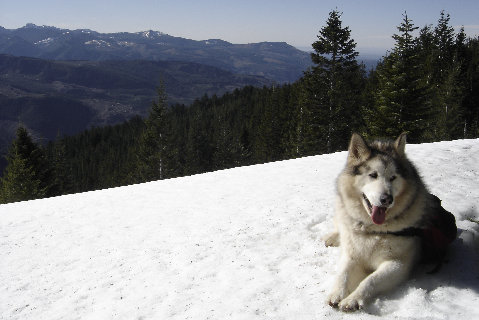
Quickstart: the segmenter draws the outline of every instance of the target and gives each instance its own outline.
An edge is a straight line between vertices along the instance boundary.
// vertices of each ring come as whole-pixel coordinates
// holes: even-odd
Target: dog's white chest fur
[[[414,237],[401,237],[390,235],[369,234],[352,230],[347,231],[342,230],[340,234],[340,239],[342,254],[347,256],[363,266],[364,270],[376,270],[384,261],[393,260],[407,260],[415,258],[416,252],[418,248],[419,239]]]

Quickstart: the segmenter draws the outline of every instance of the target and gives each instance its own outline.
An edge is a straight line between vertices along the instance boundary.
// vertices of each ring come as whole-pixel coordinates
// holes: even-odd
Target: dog
[[[346,165],[336,180],[337,192],[334,221],[336,230],[325,238],[326,246],[340,246],[341,254],[338,275],[327,301],[330,305],[343,311],[355,311],[364,307],[371,299],[396,287],[407,278],[414,266],[421,260],[426,236],[432,228],[436,216],[442,217],[448,214],[448,219],[452,216],[454,226],[449,225],[450,229],[456,228],[454,216],[442,208],[438,198],[430,194],[414,166],[405,155],[406,134],[402,133],[396,140],[376,140],[368,143],[359,134],[353,134],[349,145]],[[433,231],[444,237],[445,244],[451,242],[443,233],[440,226]],[[455,238],[458,229],[454,229],[450,236]]]

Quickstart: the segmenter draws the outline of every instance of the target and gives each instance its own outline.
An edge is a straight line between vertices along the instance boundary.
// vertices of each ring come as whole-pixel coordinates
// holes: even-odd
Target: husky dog
[[[328,299],[330,305],[344,311],[354,311],[361,308],[372,298],[395,287],[407,278],[409,273],[421,256],[421,238],[415,231],[420,229],[432,207],[441,208],[439,198],[429,194],[415,168],[405,155],[406,134],[402,134],[394,141],[374,141],[368,144],[359,134],[353,134],[349,147],[346,166],[337,179],[337,196],[335,208],[335,231],[325,238],[327,246],[340,246],[341,254],[338,277]]]

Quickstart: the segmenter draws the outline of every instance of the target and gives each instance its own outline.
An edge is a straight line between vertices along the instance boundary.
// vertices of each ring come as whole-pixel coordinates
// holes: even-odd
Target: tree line
[[[374,70],[367,70],[358,60],[358,53],[349,28],[342,25],[341,13],[334,9],[312,45],[314,50],[311,56],[313,66],[295,83],[262,88],[246,87],[221,96],[203,96],[190,105],[169,105],[163,86],[158,89],[158,94],[146,119],[134,118],[122,124],[87,130],[78,135],[60,138],[43,147],[33,143],[26,129],[20,127],[7,156],[8,164],[0,181],[0,203],[24,200],[170,178],[247,165],[345,150],[352,132],[358,132],[367,137],[393,137],[408,131],[408,140],[415,143],[479,137],[479,38],[467,38],[463,29],[456,32],[449,22],[451,16],[441,11],[437,24],[418,28],[405,12],[394,36],[395,45],[381,60]]]

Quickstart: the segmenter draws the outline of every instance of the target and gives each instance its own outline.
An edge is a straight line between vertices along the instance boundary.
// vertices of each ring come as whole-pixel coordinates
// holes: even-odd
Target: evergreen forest
[[[409,143],[419,143],[479,137],[479,38],[468,38],[462,29],[456,31],[450,24],[450,15],[441,11],[436,25],[427,25],[420,29],[405,12],[394,36],[395,44],[382,58],[375,69],[368,71],[358,59],[355,40],[351,38],[351,30],[342,24],[340,11],[334,10],[318,33],[311,56],[313,64],[297,82],[260,88],[248,86],[218,97],[205,95],[189,105],[169,105],[163,85],[157,89],[157,99],[152,102],[147,119],[137,117],[118,125],[91,129],[74,136],[60,137],[44,146],[34,143],[27,130],[20,126],[7,155],[7,165],[0,180],[0,203],[19,201],[99,189],[195,174],[235,167],[346,150],[351,134],[356,131],[366,137],[395,137],[407,131]]]

